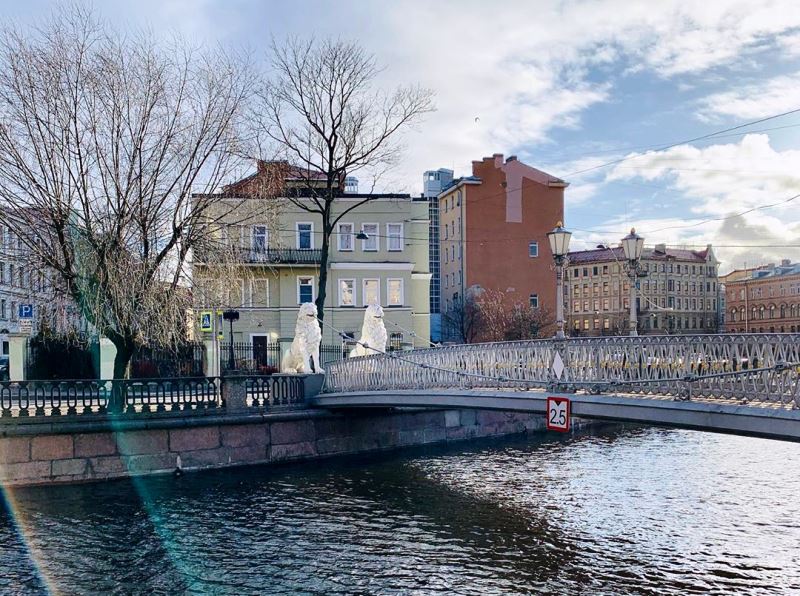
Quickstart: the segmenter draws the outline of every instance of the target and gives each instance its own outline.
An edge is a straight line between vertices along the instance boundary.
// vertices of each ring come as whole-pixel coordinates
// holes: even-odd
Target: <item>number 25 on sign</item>
[[[568,432],[570,428],[570,402],[568,398],[549,396],[546,401],[547,410],[546,413],[546,425],[548,430],[563,432]]]

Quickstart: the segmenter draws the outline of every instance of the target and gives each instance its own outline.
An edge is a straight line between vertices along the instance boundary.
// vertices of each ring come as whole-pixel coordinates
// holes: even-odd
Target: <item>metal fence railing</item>
[[[201,377],[204,373],[204,367],[205,349],[203,343],[194,342],[180,345],[173,348],[143,347],[138,349],[131,360],[131,377],[137,378]]]
[[[186,377],[143,379],[99,380],[68,380],[0,382],[0,424],[21,423],[35,418],[56,417],[60,418],[71,417],[86,419],[108,415],[136,417],[151,414],[162,414],[173,417],[226,412],[228,408],[227,400],[239,396],[236,404],[230,410],[255,409],[261,412],[305,407],[305,378],[301,375],[238,375],[226,377]]]
[[[249,342],[221,342],[219,347],[220,363],[223,373],[235,371],[266,375],[280,372],[281,348],[279,343],[254,344]],[[230,358],[231,350],[233,350],[233,367]]]
[[[566,388],[683,397],[689,396],[777,403],[800,408],[800,334],[724,334],[558,339],[458,345],[349,359],[327,368],[326,388],[328,392],[452,388],[544,388],[556,385]]]
[[[221,369],[223,373],[240,372],[264,375],[274,374],[280,372],[283,353],[290,347],[290,342],[257,344],[249,342],[221,342],[219,349]],[[320,349],[320,359],[323,370],[329,363],[338,362],[348,357],[349,349],[345,344],[321,344]],[[233,351],[233,366],[231,366],[231,347]]]

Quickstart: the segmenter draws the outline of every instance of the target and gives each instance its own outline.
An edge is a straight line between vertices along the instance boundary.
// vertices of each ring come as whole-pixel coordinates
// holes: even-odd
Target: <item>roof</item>
[[[663,261],[675,261],[699,263],[707,263],[708,249],[700,251],[667,248],[662,250],[654,248],[643,248],[642,260]],[[619,246],[582,251],[569,252],[569,265],[577,265],[618,261],[621,262],[626,260],[623,248]]]
[[[743,273],[740,277],[726,282],[730,285],[764,279],[772,279],[800,275],[800,263],[790,263],[785,261],[780,265],[769,264],[765,266],[744,270],[739,270],[731,273]]]

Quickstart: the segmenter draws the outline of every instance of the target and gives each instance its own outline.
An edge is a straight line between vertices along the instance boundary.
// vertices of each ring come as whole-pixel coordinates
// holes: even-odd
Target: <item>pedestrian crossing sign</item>
[[[200,322],[200,330],[203,332],[213,332],[213,318],[212,320],[213,312],[211,311],[201,311]]]

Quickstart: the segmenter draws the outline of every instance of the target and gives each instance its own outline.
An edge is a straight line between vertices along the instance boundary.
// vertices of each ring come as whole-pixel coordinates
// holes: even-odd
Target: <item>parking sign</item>
[[[18,317],[21,319],[33,319],[34,309],[33,304],[18,304]]]
[[[570,428],[570,402],[568,398],[548,396],[546,402],[546,423],[547,429],[560,432],[568,432]]]

